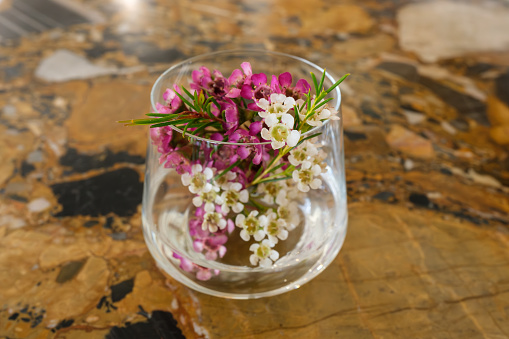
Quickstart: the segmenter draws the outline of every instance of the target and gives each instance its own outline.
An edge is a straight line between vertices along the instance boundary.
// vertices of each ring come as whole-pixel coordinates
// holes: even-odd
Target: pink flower
[[[239,114],[237,105],[230,99],[228,99],[220,103],[223,111],[224,109],[225,115],[226,124],[225,128],[227,131],[226,135],[228,135],[232,133],[238,127],[239,123]]]
[[[179,152],[175,150],[161,156],[160,159],[160,163],[164,163],[164,168],[172,168],[176,169],[177,173],[182,174],[191,172],[191,164],[188,158]]]
[[[214,167],[220,171],[228,167],[234,163],[239,159],[237,152],[237,146],[229,145],[222,145],[218,150],[218,151],[213,154]]]
[[[226,228],[228,232],[228,233],[232,233],[235,228],[235,223],[230,219],[228,219],[227,222],[227,228]],[[245,186],[244,184],[243,186]]]
[[[249,62],[245,62],[241,64],[242,71],[238,69],[234,70],[228,79],[229,85],[230,83],[231,88],[226,96],[230,98],[238,98],[241,94],[241,89],[243,85],[250,85],[251,83],[252,70]]]
[[[174,252],[172,256],[180,261],[180,263],[179,267],[183,270],[187,272],[197,272],[196,275],[197,279],[204,281],[209,280],[212,276],[212,274],[216,275],[220,274],[218,270],[213,270],[197,265],[193,263],[189,260]]]
[[[181,105],[182,101],[179,96],[177,96],[176,92],[181,93],[181,91],[175,83],[174,85],[174,90],[168,88],[163,94],[163,98],[169,106],[173,111],[177,110]]]
[[[183,257],[177,253],[175,252],[173,252],[173,257],[180,260],[180,263],[179,267],[183,270],[188,272],[192,272],[194,268],[195,265],[189,260]]]
[[[207,67],[203,66],[198,69],[200,70],[195,70],[192,72],[192,76],[193,82],[190,83],[190,88],[195,90],[199,90],[203,89],[207,87],[208,83],[212,81],[212,79],[210,71]]]
[[[163,126],[165,127],[153,128],[150,129],[150,135],[154,145],[156,145],[159,153],[164,154],[173,151],[173,149],[170,145],[171,140],[173,135],[173,130],[168,126]]]
[[[203,66],[198,70],[193,71],[192,74],[193,81],[190,85],[191,88],[195,90],[204,90],[213,96],[219,98],[223,97],[228,93],[230,86],[229,80],[223,76],[221,72],[214,70],[211,74],[209,69]]]
[[[213,140],[218,141],[222,141],[223,139],[223,135],[220,133],[216,133],[218,132],[211,134],[210,139]]]
[[[278,80],[281,87],[281,93],[285,94],[288,97],[292,97],[295,99],[299,99],[304,95],[308,93],[311,88],[308,82],[304,79],[299,79],[295,87],[291,87],[292,81],[292,76],[288,71],[279,75]]]
[[[267,76],[263,73],[259,73],[257,74],[253,74],[251,78],[252,84],[243,84],[241,91],[241,96],[246,99],[253,100],[258,100],[262,98],[268,99],[272,91],[270,87],[267,83]],[[252,110],[258,111],[261,109],[254,103],[248,104],[248,108]]]
[[[303,95],[308,93],[311,88],[308,82],[304,79],[299,79],[295,87],[292,87],[292,75],[288,72],[284,72],[279,75],[277,79],[278,86],[273,85],[276,81],[273,75],[273,80],[271,84],[271,88],[275,93],[279,93],[284,94],[288,97],[292,97],[295,99],[300,99]]]
[[[182,104],[181,100],[176,94],[176,92],[181,93],[181,91],[175,83],[174,85],[174,90],[168,88],[163,94],[163,98],[166,104],[164,105],[160,103],[156,103],[156,109],[158,113],[163,113],[170,114],[174,113],[179,109]]]
[[[305,94],[309,93],[311,87],[308,82],[304,79],[299,79],[297,82],[296,86],[293,89],[293,97],[296,98],[300,98]]]
[[[196,276],[198,280],[206,281],[212,278],[212,274],[211,270],[207,268],[199,267]]]
[[[261,141],[256,137],[252,136],[249,132],[245,130],[239,129],[232,134],[229,139],[229,142],[240,143],[237,149],[237,153],[239,157],[243,160],[248,158],[254,151],[253,164],[259,165],[266,154],[268,157],[268,153],[264,153],[264,149],[262,145],[242,145],[245,143],[258,143]]]

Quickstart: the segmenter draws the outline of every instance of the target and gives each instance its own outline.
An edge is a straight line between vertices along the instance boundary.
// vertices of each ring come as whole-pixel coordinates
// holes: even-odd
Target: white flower
[[[247,218],[242,214],[238,214],[235,221],[237,227],[243,228],[240,233],[240,237],[245,241],[249,241],[252,235],[256,241],[260,241],[265,237],[265,233],[263,230],[257,217],[259,213],[258,211],[251,211]]]
[[[314,158],[312,162],[314,164],[316,164],[320,166],[322,170],[322,174],[323,173],[327,172],[327,163],[324,161],[327,156],[327,153],[320,149],[318,152],[318,153]]]
[[[262,129],[261,134],[262,138],[266,140],[271,140],[271,145],[273,149],[277,149],[281,148],[287,144],[291,147],[293,147],[299,142],[300,136],[300,132],[296,130],[293,130],[294,121],[294,117],[289,114],[283,114],[281,117],[281,122],[274,123],[270,122],[269,129],[265,128]]]
[[[205,206],[204,208],[206,212],[213,212],[215,209],[215,204],[221,205],[224,202],[222,197],[218,193],[220,188],[214,185],[213,185],[211,190],[207,192],[199,192],[198,196],[194,197],[192,201],[195,206],[198,207],[202,206],[205,202]]]
[[[297,184],[298,189],[303,192],[308,192],[310,188],[316,189],[320,187],[323,182],[319,179],[314,177],[320,174],[322,170],[320,166],[316,164],[312,166],[308,161],[301,166],[300,170],[295,170],[292,174],[293,179]]]
[[[294,107],[295,103],[295,99],[292,97],[287,97],[283,94],[272,93],[270,96],[270,103],[264,98],[260,99],[257,103],[258,106],[264,110],[264,111],[258,113],[260,117],[265,118],[265,119],[271,115],[273,115],[278,118],[287,112]]]
[[[311,116],[307,118],[306,123],[311,126],[318,127],[323,126],[323,121],[328,119],[333,120],[339,120],[339,117],[335,115],[338,113],[335,109],[330,107],[326,104],[316,109],[315,108],[315,113]],[[305,119],[308,113],[306,108],[304,108],[299,112],[299,116],[302,122]]]
[[[228,187],[231,181],[235,179],[237,175],[237,173],[230,171],[227,172],[227,173],[223,175],[215,181],[216,185],[218,185],[221,189],[226,190]]]
[[[226,227],[227,223],[222,214],[221,213],[213,212],[206,212],[203,218],[202,229],[203,231],[207,230],[213,233],[218,231],[216,230],[220,229],[224,229]]]
[[[221,197],[223,201],[221,207],[222,211],[225,213],[229,213],[231,208],[235,213],[239,213],[243,210],[244,206],[242,203],[247,203],[249,199],[249,194],[246,189],[242,190],[242,184],[238,183],[230,183],[226,187],[224,192],[222,193]]]
[[[278,217],[283,220],[284,220],[286,224],[286,228],[291,231],[292,230],[296,228],[300,222],[300,218],[299,213],[298,206],[296,202],[293,201],[288,204],[279,206],[277,210]]]
[[[264,227],[264,232],[268,235],[269,241],[273,244],[277,244],[279,239],[286,240],[288,236],[288,232],[286,229],[286,223],[284,219],[278,218],[278,215],[271,210],[273,209],[269,209],[266,214],[267,215],[262,215],[259,219],[260,221],[260,225]]]
[[[257,193],[263,194],[262,201],[268,204],[274,204],[275,199],[277,204],[284,204],[287,195],[286,188],[286,181],[277,181],[259,184],[257,189]]]
[[[204,192],[208,192],[212,189],[212,185],[208,182],[213,176],[213,169],[206,167],[208,168],[203,169],[202,165],[196,164],[191,167],[192,174],[184,173],[181,177],[182,182],[184,186],[189,186],[189,191],[195,194],[198,194]]]
[[[290,155],[288,159],[291,164],[295,166],[298,166],[306,162],[312,161],[314,156],[318,154],[318,150],[316,146],[312,143],[307,140],[300,145],[290,151]]]
[[[274,246],[267,238],[260,243],[255,243],[250,246],[250,251],[254,252],[250,257],[250,261],[253,266],[259,265],[262,267],[270,267],[273,263],[275,261],[279,258],[279,253],[271,248]]]

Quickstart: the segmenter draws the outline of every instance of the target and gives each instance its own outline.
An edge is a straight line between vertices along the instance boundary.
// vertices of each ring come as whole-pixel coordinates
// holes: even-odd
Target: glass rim
[[[281,56],[296,60],[314,68],[321,73],[325,72],[326,78],[330,80],[333,85],[336,81],[333,76],[323,68],[308,60],[300,57],[285,53],[271,51],[260,49],[230,49],[202,54],[186,59],[171,66],[159,76],[152,87],[150,94],[152,110],[157,113],[155,98],[156,94],[156,88],[159,83],[163,81],[164,77],[169,73],[178,68],[188,63],[207,57],[223,54],[248,53],[250,54],[255,53]],[[271,144],[271,141],[264,141],[256,143],[249,143],[221,141],[214,140],[197,136],[187,133],[186,136],[193,139],[213,144],[228,145],[233,145],[237,146],[242,145],[252,146],[259,145],[266,145]],[[305,137],[317,133],[329,123],[329,119],[320,126],[314,127],[300,135]],[[333,91],[337,96],[337,101],[334,109],[339,112],[341,101],[341,92],[338,85]],[[173,130],[183,135],[183,130],[170,124],[169,126]]]

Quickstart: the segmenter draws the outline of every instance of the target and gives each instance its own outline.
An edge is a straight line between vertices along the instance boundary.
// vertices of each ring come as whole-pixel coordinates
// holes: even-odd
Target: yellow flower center
[[[260,245],[256,251],[256,255],[261,258],[267,258],[270,254],[270,249],[269,247],[264,245]]]
[[[191,182],[192,185],[198,188],[201,188],[205,186],[206,182],[207,182],[206,177],[203,173],[197,173],[199,174],[195,174],[192,179]]]
[[[299,173],[299,177],[300,181],[304,184],[310,184],[313,178],[313,174],[311,170],[307,169],[309,170],[301,170]]]
[[[234,205],[239,199],[239,193],[231,190],[226,193],[226,204],[232,206],[230,205]]]
[[[288,129],[285,125],[281,124],[276,124],[271,128],[270,133],[271,137],[275,139],[276,141],[280,142],[286,140],[286,139],[290,133]]]
[[[254,217],[248,217],[245,221],[245,227],[246,231],[250,234],[254,234],[259,228],[259,221]]]
[[[271,196],[276,197],[280,190],[281,190],[281,186],[279,184],[273,183],[267,183],[265,187],[266,192]]]
[[[279,227],[276,221],[272,221],[268,224],[267,228],[267,231],[269,235],[276,236],[279,232]]]

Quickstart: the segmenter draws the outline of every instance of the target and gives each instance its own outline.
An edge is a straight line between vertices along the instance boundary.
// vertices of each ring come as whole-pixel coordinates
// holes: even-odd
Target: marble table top
[[[143,0],[3,0],[0,7],[0,338],[481,338],[509,338],[509,70],[509,2],[504,0],[426,1],[394,0],[339,1],[311,0],[237,1]],[[320,276],[297,290],[276,297],[246,301],[220,299],[195,292],[159,272],[143,241],[140,211],[147,129],[126,129],[114,121],[139,116],[149,108],[149,90],[159,74],[174,63],[205,52],[234,48],[255,48],[279,51],[304,57],[337,74],[353,74],[342,86],[349,213],[349,229],[344,247],[333,263]]]

